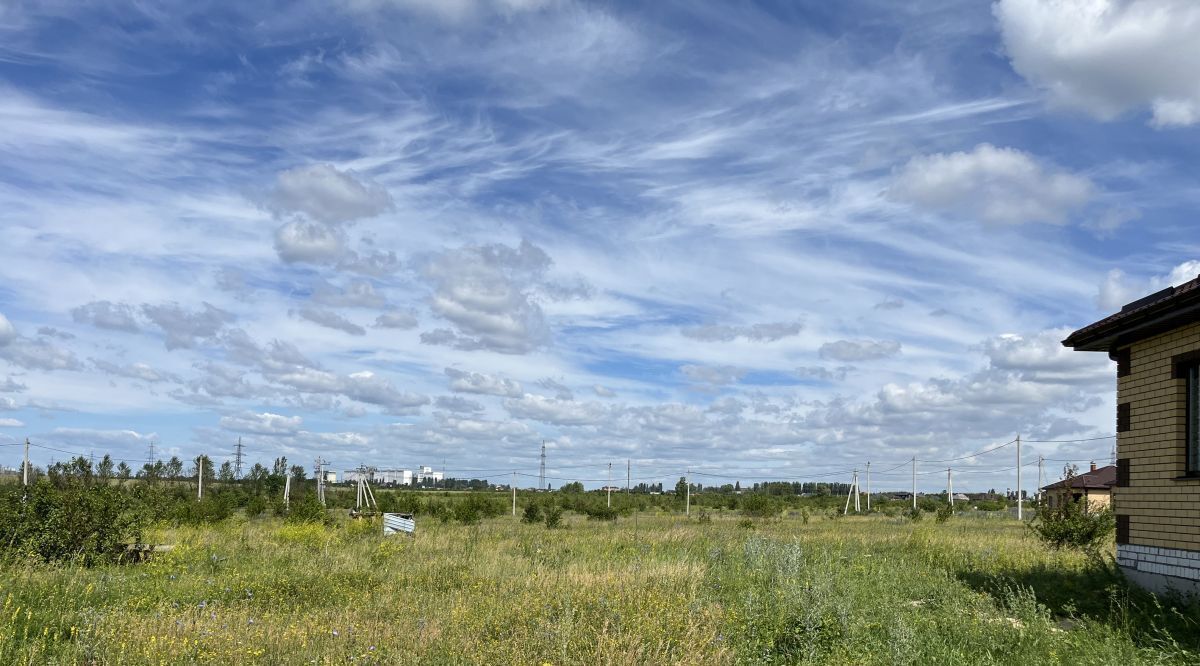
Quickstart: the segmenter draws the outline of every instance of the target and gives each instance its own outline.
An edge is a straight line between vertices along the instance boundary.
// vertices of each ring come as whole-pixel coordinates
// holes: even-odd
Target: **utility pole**
[[[290,508],[290,485],[291,475],[290,470],[285,479],[285,485],[283,499],[285,507],[285,511]]]
[[[685,516],[690,516],[690,469],[686,470],[685,480],[686,490],[685,495],[686,499],[685,510]]]
[[[612,464],[610,461],[608,464],[608,482],[606,486],[607,502],[608,508],[611,508],[611,498],[612,476]]]
[[[914,511],[917,509],[916,474],[916,460],[915,455],[912,458],[912,507]]]
[[[852,481],[847,497],[843,513],[844,516],[848,514],[852,496],[854,499],[857,513],[858,509],[857,490],[857,470],[854,470]]]
[[[1040,510],[1042,498],[1042,488],[1044,484],[1043,478],[1044,459],[1044,455],[1039,455],[1039,459],[1037,501]]]
[[[239,437],[235,448],[234,473],[235,479],[240,479],[242,475],[243,459],[244,451],[241,437]]]
[[[860,488],[858,480],[858,471],[855,469],[853,482],[854,488],[854,500],[856,514],[861,512],[861,507],[860,503],[861,497]]]
[[[323,506],[325,506],[325,478],[323,469],[323,465],[328,464],[319,457],[315,461],[315,470],[317,478],[317,491],[318,499]]]
[[[627,478],[626,491],[627,493],[631,491],[631,463],[630,459],[627,459]]]
[[[1022,477],[1021,462],[1021,439],[1019,433],[1016,438],[1017,474],[1017,516],[1019,521],[1023,519]]]
[[[27,488],[29,484],[29,469],[30,465],[29,458],[29,451],[30,443],[28,438],[26,438],[24,446],[23,478],[23,485]]]
[[[545,476],[546,454],[546,447],[545,440],[543,440],[541,446],[539,473],[539,482],[538,491],[543,491],[546,487]]]
[[[870,460],[866,464],[866,509],[869,514],[871,510],[871,495],[870,472]]]
[[[953,508],[954,502],[951,472],[951,468],[947,467],[947,496],[949,505]]]
[[[517,514],[517,495],[516,491],[517,485],[517,478],[515,470],[512,475],[512,516],[515,518]]]
[[[198,501],[202,500],[203,494],[203,470],[204,458],[202,453],[197,459],[198,477]]]

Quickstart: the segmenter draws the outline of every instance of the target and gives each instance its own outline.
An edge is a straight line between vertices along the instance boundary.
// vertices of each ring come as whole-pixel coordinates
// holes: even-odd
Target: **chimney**
[[[1090,472],[1095,472],[1097,468],[1096,464],[1093,460],[1090,464]]]

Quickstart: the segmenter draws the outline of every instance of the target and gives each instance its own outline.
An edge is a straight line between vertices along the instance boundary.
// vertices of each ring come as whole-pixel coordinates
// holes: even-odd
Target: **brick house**
[[[1105,351],[1117,366],[1117,468],[1112,500],[1117,520],[1118,563],[1132,581],[1156,591],[1172,590],[1200,594],[1200,277],[1179,286],[1168,288],[1124,306],[1121,311],[1072,333],[1062,344],[1079,351]]]
[[[1086,508],[1103,508],[1111,505],[1111,489],[1115,485],[1117,467],[1113,465],[1097,468],[1093,461],[1088,472],[1044,486],[1041,490],[1046,505],[1053,510],[1067,500],[1086,500]]]

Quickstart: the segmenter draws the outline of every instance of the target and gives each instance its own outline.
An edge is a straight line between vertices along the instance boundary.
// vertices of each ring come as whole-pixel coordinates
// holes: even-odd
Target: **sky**
[[[871,461],[874,488],[908,488],[915,456],[922,490],[943,488],[948,465],[960,490],[1015,487],[1015,448],[941,464],[1022,436],[1027,489],[1041,455],[1049,483],[1068,461],[1108,463],[1114,426],[1115,367],[1103,354],[1070,352],[1059,341],[1133,299],[1200,274],[1195,166],[1200,158],[1200,6],[1190,0],[664,2],[576,2],[569,0],[365,0],[147,3],[9,0],[0,4],[0,460],[15,467],[27,436],[39,465],[79,452],[144,462],[152,442],[160,456],[230,458],[240,437],[249,462],[329,460],[331,469],[445,467],[450,475],[534,485],[543,441],[551,484],[619,478],[671,484],[688,470],[705,485],[775,479],[845,481]]]

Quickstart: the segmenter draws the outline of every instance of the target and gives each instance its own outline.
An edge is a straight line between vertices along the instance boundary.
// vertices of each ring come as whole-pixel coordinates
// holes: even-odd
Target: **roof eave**
[[[1087,331],[1086,327],[1075,332],[1062,341],[1063,345],[1079,351],[1110,351],[1114,349],[1190,323],[1200,322],[1200,295],[1190,291],[1183,299],[1173,299],[1143,313],[1138,313],[1127,318],[1119,319],[1094,331]]]

